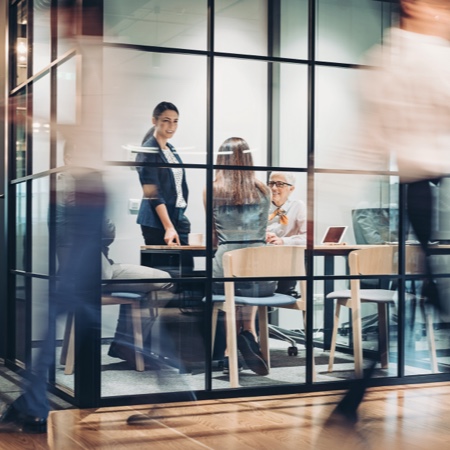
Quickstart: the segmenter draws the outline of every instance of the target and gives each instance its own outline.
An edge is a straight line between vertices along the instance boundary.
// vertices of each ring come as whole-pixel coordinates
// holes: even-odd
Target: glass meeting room
[[[405,188],[400,184],[393,160],[379,167],[361,150],[362,134],[358,81],[365,51],[382,41],[383,32],[396,18],[395,6],[389,1],[359,0],[151,0],[133,1],[109,0],[103,2],[103,38],[96,62],[101,96],[90,100],[101,113],[101,146],[109,228],[107,259],[111,264],[136,269],[135,276],[102,275],[101,330],[97,342],[100,402],[118,403],[160,395],[188,395],[186,399],[230,394],[230,388],[261,395],[276,387],[283,392],[328,388],[358,377],[370,360],[377,359],[374,378],[387,385],[449,372],[448,322],[425,304],[421,295],[424,271],[423,259],[405,215]],[[14,267],[17,311],[27,295],[36,304],[45,303],[46,291],[41,284],[56,268],[42,257],[53,242],[47,226],[51,184],[67,169],[67,145],[53,133],[53,147],[33,129],[34,151],[51,147],[50,165],[15,174],[11,180],[17,192],[15,223],[17,261],[30,261],[32,283],[21,291],[22,267]],[[142,235],[141,208],[149,200],[143,193],[143,173],[181,172],[189,193],[181,204],[190,223],[183,245],[164,245]],[[76,50],[59,55],[55,77],[40,77],[31,91],[35,117],[53,117],[52,126],[71,125],[78,119],[86,60],[77,58]],[[58,320],[55,362],[52,384],[74,398],[90,375],[77,367],[73,313]],[[273,213],[276,195],[299,207],[297,239],[266,244],[269,211]],[[434,189],[439,208],[435,229],[436,252],[433,259],[443,293],[447,285],[445,242],[450,239],[447,204],[450,186],[446,179]],[[152,126],[172,127],[168,141],[180,159],[154,163],[155,142],[144,137]],[[243,277],[242,286],[273,286],[272,293],[255,296],[262,306],[243,305],[222,287]],[[224,245],[232,249],[264,247],[267,253],[249,253],[242,272],[232,273],[232,263],[218,271],[215,254],[222,256]],[[223,195],[241,199],[240,182],[254,179],[261,208],[250,213],[245,202],[232,205],[224,219]],[[161,101],[177,106],[168,116],[176,118],[176,126],[151,115]],[[380,259],[383,263],[364,272],[355,272],[354,258]],[[31,315],[29,339],[39,334],[40,320],[33,309],[22,312]],[[352,289],[378,291],[375,299],[352,300]],[[341,228],[342,234],[330,243],[326,238],[330,227]],[[22,136],[16,128],[17,145],[12,154],[18,159]],[[35,24],[45,19],[36,8]],[[27,245],[27,233],[32,232],[33,247]],[[239,142],[242,159],[233,157]],[[280,304],[273,292],[286,297]],[[55,70],[43,63],[39,70]]]

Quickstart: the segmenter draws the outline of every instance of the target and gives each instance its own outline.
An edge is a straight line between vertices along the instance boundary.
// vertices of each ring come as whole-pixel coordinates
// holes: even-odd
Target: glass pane
[[[39,3],[34,5],[33,28],[33,74],[35,74],[50,64],[51,54],[51,37],[50,14],[50,8],[44,6],[43,8]]]
[[[280,2],[281,11],[280,32],[280,56],[288,58],[307,59],[308,39],[308,0],[284,0]]]
[[[144,45],[205,50],[207,33],[207,0],[190,0],[154,1],[146,0],[134,1],[110,0],[104,3],[104,42],[111,42]]]
[[[254,165],[267,165],[267,87],[268,83],[267,72],[267,63],[235,59],[217,58],[215,64],[215,74],[214,93],[215,97],[214,122],[214,152],[215,156],[222,142],[233,136],[242,138],[246,140],[252,151]]]
[[[49,297],[48,280],[38,279],[32,279],[31,288],[32,302],[31,315],[31,322],[32,328],[31,332],[32,342],[32,364],[35,365],[38,361],[40,349],[49,329]]]
[[[223,52],[260,55],[267,55],[268,51],[267,24],[267,13],[268,9],[266,0],[244,0],[237,2],[230,0],[216,0],[215,5],[215,50],[219,52]]]
[[[273,95],[275,100],[278,94],[279,96],[279,102],[275,101],[272,109],[274,128],[273,132],[274,136],[274,145],[272,155],[272,164],[275,165],[294,167],[306,167],[307,159],[307,106],[308,102],[307,87],[307,67],[302,65],[286,64],[274,64],[274,72],[279,71],[279,93],[275,81]],[[279,138],[277,146],[277,126],[278,126]],[[277,103],[279,106],[279,114],[277,114]],[[277,149],[279,154],[277,159]]]
[[[26,229],[26,199],[27,201],[26,192],[26,183],[21,183],[16,185],[16,222],[15,226],[16,260],[16,268],[19,270],[26,270],[26,244],[27,240]]]
[[[141,319],[144,337],[144,357],[146,365],[145,374],[135,371],[133,327],[130,321],[130,305],[102,305],[102,396],[108,396],[204,389],[204,330],[205,262],[205,249],[161,248],[141,250],[144,243],[141,228],[136,222],[142,191],[136,171],[121,167],[110,167],[103,178],[109,195],[115,202],[110,202],[106,215],[111,224],[107,227],[109,239],[105,241],[104,252],[110,261],[103,259],[104,294],[121,292],[142,294],[139,300]],[[190,202],[185,214],[191,222],[191,231],[205,234],[205,217],[202,195],[205,178],[204,170],[187,169],[186,174],[190,191]],[[170,289],[168,275],[178,276],[178,271],[162,272],[166,257],[173,258],[177,270],[182,254],[194,259],[194,272],[184,273],[185,265],[182,269],[183,282]],[[116,381],[129,377],[133,380],[132,392],[128,383],[121,384]],[[159,277],[163,280],[157,284],[148,281]],[[110,232],[115,229],[115,236]]]
[[[170,142],[175,148],[184,163],[204,163],[206,158],[205,140],[206,130],[206,110],[207,62],[205,57],[138,52],[133,50],[104,49],[103,113],[104,135],[104,159],[109,160],[135,160],[143,138],[152,125],[152,110],[162,101],[168,101],[176,105],[179,112],[178,130]]]
[[[360,245],[378,245],[388,249],[394,247],[382,245],[391,242],[398,242],[398,179],[394,177],[387,177],[339,174],[317,174],[315,182],[316,189],[315,200],[317,206],[315,216],[315,240],[317,244],[314,261],[314,274],[341,276],[349,274],[349,262],[348,255]],[[349,289],[351,285],[347,279],[316,281],[314,285],[314,323],[315,339],[323,343],[325,351],[330,349],[333,326],[333,306],[336,302],[335,298],[327,296],[330,292]],[[353,353],[353,342],[358,336],[354,335],[349,308],[341,306],[337,337],[337,345],[334,364],[331,372],[323,371],[317,381],[329,381],[355,377],[355,367]],[[361,306],[362,316],[362,332],[361,336],[364,353],[363,358],[365,362],[370,355],[378,359],[379,343],[384,334],[379,333],[378,324],[383,322],[378,315],[376,303],[363,302]],[[377,367],[375,377],[397,376],[397,310],[394,300],[386,308],[390,333],[388,341],[389,349],[387,363]],[[346,245],[319,245],[329,225],[348,227],[343,239]],[[377,289],[381,287],[392,291],[392,299],[397,297],[396,291],[398,284],[395,279],[361,280],[361,287],[365,289]],[[390,265],[394,258],[392,253],[390,258],[386,258],[386,267],[372,275],[397,275],[397,268]]]
[[[33,169],[33,173],[44,171],[49,169],[50,165],[50,76],[48,74],[34,83],[33,90]]]
[[[12,98],[13,108],[13,126],[15,142],[15,174],[17,178],[25,176],[27,173],[27,123],[26,100],[25,92],[21,92],[20,94]]]
[[[49,178],[40,178],[32,181],[32,240],[33,244],[32,253],[32,270],[34,273],[45,274],[49,274],[49,228],[48,219],[50,199],[49,190]]]
[[[361,63],[361,57],[367,50],[375,44],[381,42],[383,30],[383,8],[384,2],[377,2],[370,0],[322,0],[317,3],[317,60],[345,63]]]
[[[58,125],[73,125],[76,123],[77,111],[77,88],[76,72],[77,73],[76,59],[72,58],[66,62],[57,67],[57,121]],[[57,166],[64,165],[63,144],[62,136],[58,136],[59,140],[57,142]]]
[[[374,168],[367,154],[361,151],[361,143],[362,137],[357,133],[361,128],[361,113],[359,99],[360,94],[357,88],[360,74],[358,70],[327,67],[318,67],[316,73],[316,132],[315,139],[316,147],[315,156],[316,166],[322,168],[358,169],[369,170]]]
[[[27,30],[28,26],[27,3],[26,1],[19,1],[16,7],[16,21],[17,33],[15,45],[15,76],[13,80],[13,85],[16,86],[24,82],[27,78],[28,50]]]
[[[26,292],[25,288],[26,284],[26,277],[17,275],[15,279],[16,284],[15,289],[15,337],[15,357],[16,361],[19,361],[25,365],[27,357],[26,350],[26,345],[27,333],[25,324],[27,323],[26,316]]]

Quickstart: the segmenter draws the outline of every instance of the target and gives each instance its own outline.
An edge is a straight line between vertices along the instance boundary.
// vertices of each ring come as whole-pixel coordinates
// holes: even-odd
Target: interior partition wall
[[[191,232],[205,235],[205,252],[194,259],[194,276],[173,278],[179,293],[155,292],[142,320],[151,325],[151,351],[159,365],[139,372],[110,355],[109,346],[116,330],[118,306],[100,307],[100,295],[96,300],[96,313],[102,329],[91,330],[91,345],[82,348],[75,328],[76,359],[74,373],[68,373],[61,357],[68,321],[60,317],[56,333],[55,363],[49,377],[50,387],[79,406],[90,406],[309,391],[344,388],[354,379],[352,315],[340,317],[335,369],[327,371],[333,321],[333,302],[326,299],[327,292],[349,286],[347,253],[320,252],[317,248],[328,225],[348,225],[345,241],[349,244],[400,243],[399,270],[368,281],[389,286],[399,295],[389,311],[389,365],[378,369],[372,384],[394,384],[442,380],[448,377],[447,323],[437,316],[432,319],[437,346],[438,370],[432,369],[425,322],[418,316],[419,304],[405,302],[405,292],[420,291],[420,275],[404,272],[404,241],[412,238],[404,215],[404,188],[399,184],[395,166],[375,171],[359,148],[360,114],[358,79],[365,52],[375,44],[382,43],[385,29],[396,20],[396,8],[391,2],[368,0],[139,0],[79,1],[69,23],[57,1],[18,0],[9,4],[9,105],[7,171],[8,300],[7,363],[10,367],[30,369],[48,316],[48,297],[58,271],[53,223],[60,175],[68,168],[63,152],[68,130],[78,126],[81,134],[95,128],[96,140],[90,151],[103,160],[103,176],[108,195],[107,215],[116,225],[116,236],[108,257],[117,262],[140,265],[144,261],[140,249],[144,242],[135,218],[142,196],[135,161],[143,137],[152,124],[152,110],[160,101],[172,101],[179,109],[179,126],[172,142],[183,161],[190,192],[186,213],[191,222]],[[254,170],[258,179],[266,183],[271,172],[292,173],[296,188],[291,197],[304,202],[308,219],[306,242],[307,322],[313,325],[305,330],[301,311],[277,310],[271,313],[271,323],[292,335],[299,352],[295,358],[287,354],[288,342],[271,338],[271,374],[259,377],[247,369],[240,375],[240,389],[232,389],[220,366],[224,348],[211,348],[211,296],[213,283],[220,280],[213,277],[213,188],[217,154],[223,141],[236,135],[248,141],[254,167],[225,167],[221,169]],[[364,304],[363,346],[365,358],[380,352],[376,310]],[[67,24],[76,25],[76,38],[67,39]],[[448,277],[444,264],[439,277],[444,285]],[[445,200],[445,188],[436,193]],[[75,324],[83,323],[83,317],[75,317]],[[435,233],[445,233],[444,224]]]

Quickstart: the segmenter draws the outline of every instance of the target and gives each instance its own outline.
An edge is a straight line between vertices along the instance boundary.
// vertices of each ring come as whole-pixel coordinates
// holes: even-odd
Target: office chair
[[[388,325],[388,307],[397,303],[397,291],[385,289],[361,289],[361,279],[350,279],[351,289],[331,292],[325,297],[332,300],[336,299],[334,322],[328,369],[330,373],[333,369],[341,305],[352,309],[353,347],[356,377],[361,377],[363,360],[362,353],[362,334],[361,303],[365,302],[377,304],[378,312],[379,345],[381,364],[383,368],[387,368],[389,360]],[[350,275],[390,275],[398,273],[398,247],[384,245],[352,251],[349,255],[349,260]],[[436,350],[434,339],[434,332],[430,316],[425,309],[424,300],[420,298],[421,310],[426,324],[432,371],[437,372]],[[421,266],[422,257],[420,248],[416,246],[406,246],[406,273],[423,273]],[[410,301],[416,298],[413,294],[405,293],[405,301]]]
[[[135,363],[136,371],[145,371],[145,366],[143,356],[143,342],[141,316],[140,310],[142,301],[147,301],[149,293],[123,292],[103,293],[101,301],[102,306],[111,305],[121,305],[123,304],[130,305],[133,331],[135,354]],[[74,314],[69,312],[66,322],[66,326],[60,360],[60,363],[65,366],[64,374],[68,375],[73,374],[74,369],[75,357],[74,336],[75,338],[74,323]]]
[[[270,371],[270,363],[267,308],[271,306],[294,309],[303,311],[303,318],[306,325],[306,279],[300,279],[301,298],[297,299],[289,295],[276,293],[269,297],[242,297],[234,295],[234,281],[225,282],[225,295],[213,295],[212,334],[212,348],[214,348],[214,340],[219,309],[227,313],[226,324],[226,337],[230,368],[230,384],[233,388],[239,386],[238,373],[238,361],[236,319],[235,306],[249,305],[258,306],[259,329],[261,350]],[[223,256],[224,277],[228,278],[251,277],[269,277],[273,278],[290,276],[305,277],[304,248],[295,246],[264,246],[262,247],[250,247],[227,252]]]

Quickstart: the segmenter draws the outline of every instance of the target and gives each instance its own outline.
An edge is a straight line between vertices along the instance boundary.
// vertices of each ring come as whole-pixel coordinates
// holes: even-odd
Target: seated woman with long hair
[[[264,183],[257,179],[254,170],[218,169],[213,185],[213,213],[215,242],[218,248],[213,261],[213,277],[224,277],[222,261],[223,254],[228,251],[248,247],[257,247],[266,245],[266,229],[268,221],[268,214],[271,201],[270,191]],[[268,367],[264,360],[259,346],[255,323],[257,307],[249,306],[238,307],[237,315],[238,347],[248,367],[257,374],[265,376],[268,372]],[[242,166],[246,168],[254,166],[250,148],[244,139],[236,137],[228,138],[221,146],[217,156],[217,165]],[[245,281],[235,283],[235,295],[257,297],[273,295],[277,285],[275,281]],[[216,281],[213,288],[214,293],[219,294],[224,293],[224,284]],[[224,373],[228,372],[228,360],[225,356],[224,367]]]

